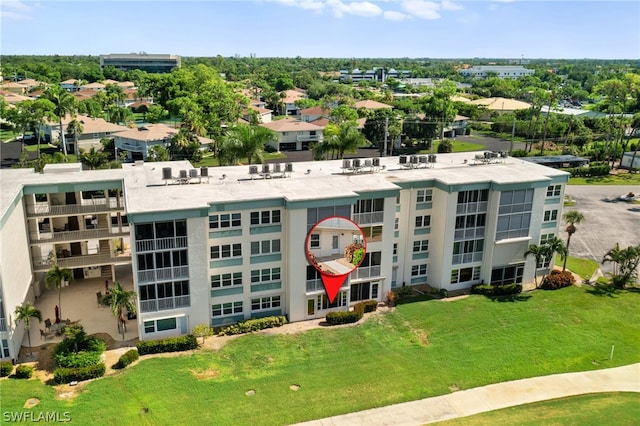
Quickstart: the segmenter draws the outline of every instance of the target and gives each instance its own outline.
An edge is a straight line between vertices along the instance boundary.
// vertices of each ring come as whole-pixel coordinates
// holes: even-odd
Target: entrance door
[[[332,238],[332,254],[338,254],[339,252],[339,235],[333,235]]]
[[[307,316],[310,317],[314,317],[315,315],[315,299],[308,299],[307,302]]]

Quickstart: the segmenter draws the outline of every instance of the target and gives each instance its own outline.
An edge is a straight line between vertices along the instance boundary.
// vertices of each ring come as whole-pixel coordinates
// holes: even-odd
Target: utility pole
[[[386,156],[387,152],[387,148],[388,130],[388,125],[389,119],[387,116],[385,119],[384,139],[384,145],[383,152],[382,156]]]
[[[513,121],[511,138],[509,154],[511,157],[513,150],[514,141],[515,133],[516,121],[516,117],[514,115],[514,119]]]

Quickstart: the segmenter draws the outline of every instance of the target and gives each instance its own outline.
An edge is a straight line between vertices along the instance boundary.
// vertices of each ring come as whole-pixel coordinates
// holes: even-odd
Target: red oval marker
[[[354,222],[347,218],[339,216],[331,216],[320,221],[310,230],[306,238],[305,251],[309,262],[319,271],[329,302],[332,304],[347,276],[361,264],[366,253],[366,241],[362,229]]]

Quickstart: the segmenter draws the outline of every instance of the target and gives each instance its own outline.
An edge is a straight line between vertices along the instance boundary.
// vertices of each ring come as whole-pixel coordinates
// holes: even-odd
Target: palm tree
[[[58,290],[59,303],[58,304],[59,308],[59,312],[60,318],[62,318],[61,291],[62,286],[65,281],[72,282],[74,278],[71,270],[66,268],[60,268],[56,263],[47,273],[45,280],[45,285],[47,289],[53,284]]]
[[[563,213],[563,218],[568,224],[566,228],[566,232],[568,233],[567,243],[566,244],[567,256],[564,257],[563,268],[563,273],[566,269],[566,266],[571,236],[575,233],[577,229],[574,224],[582,223],[585,219],[584,215],[580,212],[575,210],[571,210]]]
[[[334,131],[330,131],[328,137],[327,137],[329,145],[335,145],[339,160],[343,158],[345,152],[356,152],[357,148],[366,144],[367,140],[352,122],[344,122],[337,127]]]
[[[36,318],[40,323],[42,320],[42,313],[37,309],[31,303],[27,301],[21,306],[17,306],[15,310],[15,318],[16,322],[24,322],[25,328],[27,332],[30,350],[30,355],[32,355],[30,333],[30,324],[31,318]]]
[[[614,269],[611,278],[613,285],[619,288],[623,288],[628,284],[633,284],[637,278],[637,269],[640,264],[640,245],[636,246],[630,246],[625,249],[620,249],[619,243],[616,243],[615,247],[607,252],[603,258],[602,263],[603,264],[610,262],[614,263]]]
[[[568,255],[568,247],[564,244],[563,240],[554,235],[554,237],[546,241],[544,245],[547,247],[547,257],[550,261],[555,254],[559,254],[565,261]]]
[[[252,164],[254,157],[261,163],[264,146],[269,143],[274,143],[278,141],[278,135],[273,131],[267,128],[260,126],[249,126],[240,124],[234,127],[228,131],[225,137],[226,141],[226,145],[239,148],[238,156],[247,158],[248,164]]]
[[[69,122],[67,126],[67,132],[73,136],[75,152],[79,154],[79,148],[78,143],[79,135],[84,131],[83,123],[75,118]]]
[[[73,95],[57,86],[52,86],[44,92],[44,97],[52,102],[55,106],[53,113],[58,117],[59,121],[60,140],[65,158],[68,156],[67,149],[64,135],[63,120],[67,115],[73,116],[75,113],[75,106],[76,100]]]
[[[125,340],[125,327],[120,327],[121,324],[124,318],[123,314],[124,308],[130,313],[135,313],[136,310],[134,301],[137,295],[134,291],[125,290],[120,283],[116,281],[113,288],[110,289],[111,301],[110,307],[113,315],[117,320],[118,326],[122,333],[122,339]]]
[[[541,265],[544,265],[545,261],[549,259],[549,246],[545,245],[546,244],[540,245],[531,244],[528,249],[524,254],[525,259],[529,256],[534,256],[536,263],[536,267],[534,271],[534,278],[536,289],[538,288],[538,279],[537,272]]]
[[[82,154],[80,159],[83,164],[87,166],[90,170],[94,170],[99,168],[104,165],[108,161],[107,156],[102,150],[98,150],[97,151],[95,147],[91,147],[89,151]]]

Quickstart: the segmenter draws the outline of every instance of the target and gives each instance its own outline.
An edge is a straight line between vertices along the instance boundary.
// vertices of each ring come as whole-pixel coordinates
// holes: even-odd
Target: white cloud
[[[321,0],[266,0],[271,1],[287,6],[295,7],[316,12],[317,13],[321,13],[325,8],[325,2]]]
[[[464,8],[459,4],[452,2],[454,1],[448,0],[442,0],[441,3],[441,7],[443,10],[447,10],[454,11],[462,10]]]
[[[441,16],[439,12],[440,8],[439,4],[434,2],[421,0],[408,0],[401,3],[403,9],[410,14],[416,17],[424,19],[428,19],[432,20],[439,19]]]
[[[30,19],[30,14],[33,9],[39,5],[33,3],[29,5],[22,1],[18,0],[2,0],[0,3],[0,14],[3,19],[16,20],[23,20]]]
[[[331,8],[336,17],[342,17],[347,14],[365,17],[373,17],[381,15],[384,11],[378,6],[370,2],[352,2],[346,3],[339,0],[328,0],[326,3],[327,7]]]
[[[385,11],[383,14],[384,19],[394,21],[402,21],[406,19],[410,19],[413,18],[409,15],[400,12],[394,11]]]

